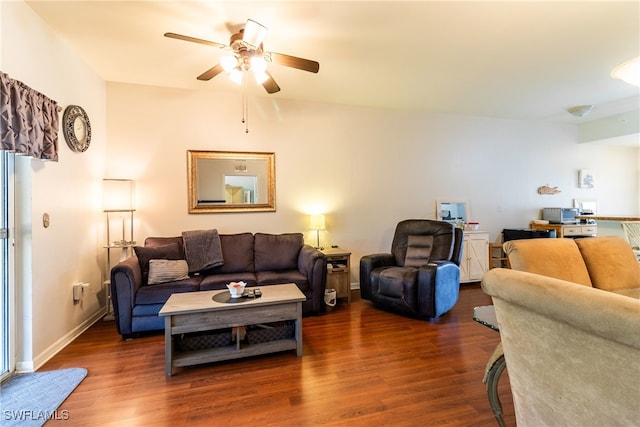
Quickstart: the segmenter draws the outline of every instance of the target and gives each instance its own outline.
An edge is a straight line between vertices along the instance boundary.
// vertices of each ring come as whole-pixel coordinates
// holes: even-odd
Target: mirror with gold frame
[[[267,152],[236,152],[188,150],[188,179],[189,213],[241,212],[276,211],[275,196],[275,154]]]

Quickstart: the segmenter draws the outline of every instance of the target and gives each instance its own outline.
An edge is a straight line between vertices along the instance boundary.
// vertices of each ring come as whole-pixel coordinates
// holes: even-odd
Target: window
[[[11,235],[13,220],[13,187],[14,155],[4,151],[0,151],[0,180],[2,184],[0,194],[0,330],[2,334],[0,341],[0,380],[5,379],[15,372],[15,364],[13,346],[14,342],[15,330],[13,295],[13,248]]]

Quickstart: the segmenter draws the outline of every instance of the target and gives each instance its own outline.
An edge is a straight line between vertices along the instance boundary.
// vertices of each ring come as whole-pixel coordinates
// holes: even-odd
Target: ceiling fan
[[[258,83],[262,85],[269,94],[277,93],[281,89],[266,68],[267,62],[271,62],[305,71],[315,73],[319,72],[319,63],[315,61],[274,52],[264,51],[262,42],[268,31],[266,27],[253,20],[248,19],[244,29],[232,35],[228,46],[220,43],[169,32],[164,34],[166,37],[203,44],[232,51],[232,53],[222,55],[218,64],[198,76],[198,80],[208,81],[224,71],[228,73],[230,79],[238,84],[242,82],[245,72],[251,71]]]

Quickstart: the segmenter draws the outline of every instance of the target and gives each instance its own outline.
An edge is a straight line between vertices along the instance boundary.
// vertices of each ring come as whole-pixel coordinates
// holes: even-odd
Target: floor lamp
[[[107,250],[106,271],[106,279],[104,283],[106,285],[107,305],[107,313],[103,320],[114,320],[111,298],[110,285],[111,257],[111,250],[115,249],[120,251],[120,256],[119,261],[126,259],[131,249],[135,244],[133,233],[133,214],[135,210],[135,181],[127,179],[103,179],[103,210],[106,216],[106,238],[107,244],[104,248]],[[114,214],[119,215],[121,220],[121,239],[111,241],[111,224]],[[127,227],[130,231],[127,239]]]

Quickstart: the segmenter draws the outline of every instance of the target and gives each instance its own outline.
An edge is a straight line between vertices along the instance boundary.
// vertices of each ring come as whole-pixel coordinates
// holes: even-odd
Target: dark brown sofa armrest
[[[138,259],[135,255],[120,262],[112,268],[110,277],[111,295],[116,325],[119,333],[125,338],[130,336],[132,332],[132,314],[136,293],[142,285],[142,274]]]
[[[317,249],[309,245],[303,245],[298,256],[298,269],[307,279],[312,292],[312,303],[313,305],[312,314],[319,314],[323,306],[326,281],[327,267],[325,255]]]

